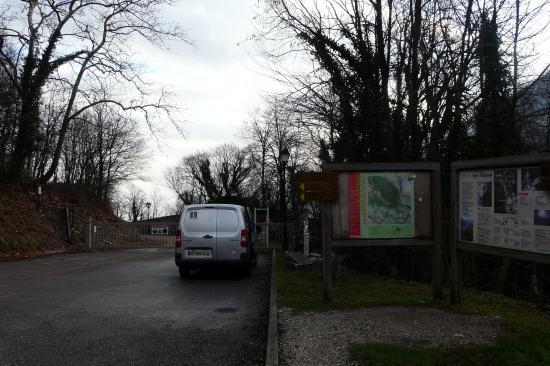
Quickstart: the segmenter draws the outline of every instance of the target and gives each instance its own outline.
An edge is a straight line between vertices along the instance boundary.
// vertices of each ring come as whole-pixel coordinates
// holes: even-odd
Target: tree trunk
[[[406,117],[406,126],[409,136],[405,136],[409,139],[409,150],[410,154],[409,159],[413,161],[421,160],[422,140],[418,118],[419,89],[420,83],[419,71],[420,71],[418,56],[419,52],[419,44],[421,36],[421,25],[422,21],[421,14],[421,0],[414,0],[414,10],[411,9],[414,19],[411,30],[410,53],[410,64],[408,68],[409,73],[408,84],[408,103]]]
[[[36,93],[30,93],[23,98],[22,99],[21,112],[19,117],[17,134],[13,153],[10,164],[10,169],[8,175],[8,179],[12,181],[20,181],[24,179],[25,164],[32,153],[34,144],[38,129],[39,109],[38,97]]]

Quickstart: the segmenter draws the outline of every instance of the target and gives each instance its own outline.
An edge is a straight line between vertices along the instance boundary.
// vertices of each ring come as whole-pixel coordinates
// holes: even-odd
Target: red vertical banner
[[[359,190],[359,173],[348,173],[348,200],[349,210],[348,214],[349,228],[349,238],[360,238],[361,234],[360,215]]]

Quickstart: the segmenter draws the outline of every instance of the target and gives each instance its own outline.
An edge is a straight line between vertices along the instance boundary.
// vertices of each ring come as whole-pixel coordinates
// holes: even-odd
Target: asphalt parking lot
[[[0,364],[5,365],[237,365],[259,365],[264,363],[268,315],[270,258],[266,256],[259,256],[259,264],[250,277],[244,277],[229,270],[210,271],[196,274],[190,279],[181,280],[173,260],[173,251],[169,249],[141,249],[91,253],[65,254],[17,262],[0,263]]]

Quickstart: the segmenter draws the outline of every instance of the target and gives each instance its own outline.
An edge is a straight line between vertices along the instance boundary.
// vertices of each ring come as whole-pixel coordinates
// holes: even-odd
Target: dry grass
[[[84,226],[90,216],[95,222],[118,222],[119,220],[105,203],[85,198],[85,193],[74,190],[69,191],[58,185],[47,185],[43,187],[41,199],[41,210],[38,212],[37,197],[34,187],[30,188],[5,184],[0,184],[0,258],[4,259],[33,256],[49,250],[65,249],[68,244],[66,235],[65,208],[66,203],[72,206],[74,214],[73,225],[75,229],[74,242],[78,243],[84,241]]]
[[[34,202],[25,190],[20,187],[5,185],[0,186],[0,252],[7,253],[22,253],[48,249],[54,249],[62,247],[63,243],[56,230],[49,215],[38,213],[36,202]]]

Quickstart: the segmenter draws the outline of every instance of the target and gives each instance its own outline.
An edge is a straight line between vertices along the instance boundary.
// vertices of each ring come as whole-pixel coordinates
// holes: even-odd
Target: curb
[[[277,291],[275,274],[276,256],[275,250],[273,250],[272,258],[271,279],[271,289],[269,313],[268,334],[265,366],[278,366],[278,325],[277,302]]]
[[[57,250],[53,250],[39,251],[24,253],[20,256],[10,255],[0,255],[0,262],[11,262],[18,261],[27,260],[46,257],[54,255],[63,254],[71,254],[72,252],[67,249],[59,249]]]

